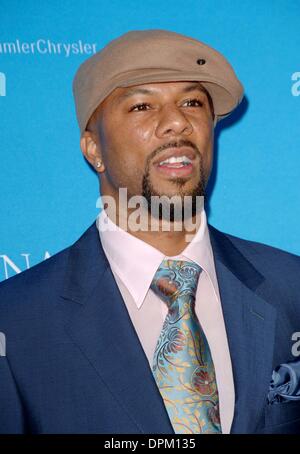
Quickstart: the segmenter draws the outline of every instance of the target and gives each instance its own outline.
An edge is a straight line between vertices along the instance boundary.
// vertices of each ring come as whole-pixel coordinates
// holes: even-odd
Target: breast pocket
[[[300,424],[300,401],[290,401],[288,402],[283,402],[271,405],[267,405],[265,409],[265,428],[277,425],[289,423],[299,419]]]

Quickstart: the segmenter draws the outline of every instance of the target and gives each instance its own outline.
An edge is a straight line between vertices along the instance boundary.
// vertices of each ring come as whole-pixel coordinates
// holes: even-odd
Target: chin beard
[[[179,178],[172,180],[178,189],[173,196],[157,192],[151,184],[149,172],[144,173],[142,185],[142,196],[146,199],[147,203],[148,212],[153,216],[160,220],[165,220],[170,222],[183,221],[197,215],[201,210],[203,206],[203,198],[205,195],[205,180],[202,167],[200,167],[200,178],[198,184],[193,189],[186,191],[183,189],[186,182],[185,178]],[[199,204],[199,197],[201,197],[201,200]],[[184,198],[190,196],[186,199]]]

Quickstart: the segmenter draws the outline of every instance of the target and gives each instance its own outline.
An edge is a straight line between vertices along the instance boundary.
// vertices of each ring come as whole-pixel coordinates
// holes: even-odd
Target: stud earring
[[[102,166],[102,160],[100,160],[96,162],[96,167],[99,168]]]

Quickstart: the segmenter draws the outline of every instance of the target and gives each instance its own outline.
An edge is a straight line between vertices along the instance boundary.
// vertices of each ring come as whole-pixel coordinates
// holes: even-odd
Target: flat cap
[[[200,41],[171,31],[151,29],[153,30],[131,31],[126,33],[110,42],[101,50],[85,61],[79,68],[74,78],[73,89],[77,117],[81,134],[85,130],[90,117],[102,101],[117,87],[126,87],[148,83],[178,81],[200,81],[212,98],[216,117],[215,122],[230,114],[243,99],[243,88],[232,67],[222,54]]]

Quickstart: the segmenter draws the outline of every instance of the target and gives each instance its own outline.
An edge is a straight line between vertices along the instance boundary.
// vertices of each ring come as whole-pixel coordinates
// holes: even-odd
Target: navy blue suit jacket
[[[174,433],[148,363],[100,243],[97,227],[94,222],[76,243],[43,262],[1,283],[0,288],[0,331],[6,336],[6,356],[0,356],[0,433],[49,433],[170,434]],[[233,369],[236,399],[231,433],[300,433],[300,401],[268,405],[266,400],[273,369],[281,363],[296,360],[292,355],[292,333],[300,331],[300,257],[265,245],[240,239],[223,233],[209,226]]]

